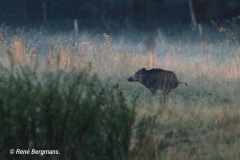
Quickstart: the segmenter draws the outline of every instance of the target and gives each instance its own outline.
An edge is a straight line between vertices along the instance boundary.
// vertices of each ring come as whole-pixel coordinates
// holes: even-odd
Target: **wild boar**
[[[153,95],[155,95],[157,90],[162,90],[163,92],[164,98],[165,100],[165,96],[173,89],[177,87],[178,87],[179,84],[183,83],[186,85],[188,84],[184,82],[179,82],[177,78],[176,79],[176,75],[173,71],[169,71],[158,68],[154,68],[150,70],[146,70],[146,68],[143,68],[137,72],[132,76],[127,79],[130,82],[139,82],[151,91]]]

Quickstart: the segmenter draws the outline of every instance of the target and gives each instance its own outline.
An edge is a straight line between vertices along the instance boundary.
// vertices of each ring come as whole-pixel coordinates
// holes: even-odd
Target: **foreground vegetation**
[[[239,106],[240,86],[240,49],[238,41],[234,40],[193,42],[181,41],[170,43],[161,38],[153,54],[153,66],[175,71],[179,79],[188,83],[188,87],[180,86],[171,93],[165,102],[160,102],[163,96],[152,97],[149,90],[138,84],[128,83],[125,79],[141,68],[149,66],[149,58],[144,47],[144,41],[130,45],[123,43],[124,39],[118,43],[109,35],[105,34],[89,39],[89,35],[85,34],[75,37],[70,34],[65,34],[48,36],[44,33],[32,31],[30,35],[21,33],[8,37],[7,32],[1,36],[0,103],[1,126],[0,157],[7,159],[102,159],[217,159],[230,159],[234,160],[240,158],[240,110]],[[9,155],[9,149],[59,150],[60,155]]]

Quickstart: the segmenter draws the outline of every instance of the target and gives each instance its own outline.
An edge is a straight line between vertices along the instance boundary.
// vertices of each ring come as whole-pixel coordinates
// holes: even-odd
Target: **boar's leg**
[[[170,92],[172,90],[167,90],[169,91],[166,91],[162,93],[164,97],[164,101],[166,97]]]
[[[164,100],[164,102],[166,98],[166,94],[164,93],[163,92]]]

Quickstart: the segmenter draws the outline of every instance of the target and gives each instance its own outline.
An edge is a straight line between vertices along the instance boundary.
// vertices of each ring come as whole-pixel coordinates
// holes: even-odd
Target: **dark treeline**
[[[139,27],[149,27],[149,25],[175,23],[190,24],[191,20],[189,8],[189,0],[0,0],[0,22],[13,25],[18,24],[30,24],[38,22],[54,21],[55,20],[77,19],[86,24],[108,22],[116,23],[118,25],[136,25]],[[234,16],[240,15],[240,0],[192,0],[195,16],[196,14],[197,23],[206,23],[211,20],[222,19],[228,19]]]

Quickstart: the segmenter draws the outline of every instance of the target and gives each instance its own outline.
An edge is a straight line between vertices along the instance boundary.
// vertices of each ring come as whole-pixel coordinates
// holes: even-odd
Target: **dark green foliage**
[[[110,160],[117,159],[129,159],[129,156],[134,156],[134,154],[130,154],[130,142],[133,137],[133,133],[135,121],[135,107],[136,98],[133,98],[132,102],[126,101],[124,96],[118,85],[111,87],[105,87],[96,75],[89,75],[90,70],[86,69],[81,71],[72,70],[67,73],[59,69],[53,70],[45,70],[40,74],[38,70],[38,66],[36,63],[35,67],[17,67],[13,65],[8,69],[1,66],[0,79],[0,115],[1,119],[0,124],[0,157],[7,159],[49,159],[98,159]],[[9,154],[10,149],[30,150],[31,154],[31,149],[40,150],[58,150],[60,155],[14,155]],[[147,126],[151,127],[155,122],[155,118],[147,120],[144,119],[137,125],[142,129],[138,131],[137,141],[141,144],[136,146],[139,152],[142,147],[141,142]],[[136,149],[134,153],[137,154]]]

